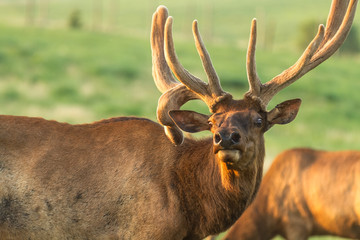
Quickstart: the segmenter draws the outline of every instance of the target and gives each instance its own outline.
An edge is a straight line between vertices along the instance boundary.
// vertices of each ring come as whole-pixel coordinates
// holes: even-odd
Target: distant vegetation
[[[319,23],[311,18],[311,20],[307,20],[302,23],[301,22],[298,41],[298,46],[300,50],[305,49],[309,43],[314,37],[318,31]],[[353,26],[348,35],[347,38],[339,50],[340,55],[341,54],[346,54],[355,55],[359,54],[360,50],[360,43],[357,29],[357,25]]]
[[[342,54],[359,54],[360,50],[360,44],[358,30],[356,26],[354,26],[349,33],[349,34],[343,46],[339,49],[341,55]]]
[[[34,14],[26,15],[26,0],[3,0],[0,4],[0,87],[1,114],[38,116],[73,123],[83,123],[116,116],[127,115],[143,116],[156,120],[156,106],[160,93],[154,85],[151,74],[151,55],[149,43],[151,16],[159,3],[158,1],[126,0],[113,1],[65,0],[43,0],[33,1]],[[205,80],[205,76],[191,36],[191,23],[196,17],[199,21],[199,27],[225,90],[240,98],[248,88],[245,69],[245,57],[251,19],[257,17],[258,23],[257,68],[262,81],[267,81],[296,62],[302,51],[297,46],[301,23],[314,18],[317,25],[325,21],[331,1],[245,0],[241,1],[231,0],[218,1],[210,0],[194,1],[190,0],[178,1],[163,0],[162,4],[166,5],[174,17],[173,31],[177,53],[183,64],[188,70]],[[273,157],[284,149],[301,146],[332,150],[349,149],[359,149],[360,143],[360,58],[359,54],[348,56],[336,54],[332,58],[278,95],[270,104],[269,108],[284,100],[292,98],[302,98],[303,102],[298,116],[294,122],[285,126],[277,126],[265,134],[267,153],[266,167],[270,164]],[[196,101],[184,107],[209,112],[204,105]],[[71,31],[68,24],[79,27],[80,31]],[[357,29],[360,22],[358,13],[355,22]],[[79,9],[78,13],[69,18],[75,9]]]
[[[81,11],[77,9],[75,9],[70,13],[68,23],[69,27],[73,29],[79,29],[81,28],[83,24],[82,23]]]

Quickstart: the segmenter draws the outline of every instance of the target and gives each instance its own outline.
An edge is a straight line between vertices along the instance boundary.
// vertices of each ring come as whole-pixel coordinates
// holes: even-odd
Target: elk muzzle
[[[234,165],[238,165],[239,162],[242,156],[244,150],[241,143],[242,141],[241,133],[237,130],[232,130],[230,131],[226,129],[225,129],[218,131],[214,134],[213,143],[214,148],[214,152],[219,160],[223,161],[229,165],[231,166]]]
[[[218,146],[216,147],[221,148],[227,149],[225,148],[231,148],[235,145],[239,144],[241,139],[241,136],[239,132],[235,131],[233,131],[229,133],[228,132],[223,130],[216,133],[215,132],[214,139],[214,146]]]

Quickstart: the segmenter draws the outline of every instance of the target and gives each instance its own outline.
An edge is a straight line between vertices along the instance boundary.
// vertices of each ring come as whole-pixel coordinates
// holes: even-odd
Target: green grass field
[[[297,46],[300,22],[312,19],[324,24],[330,5],[330,0],[305,0],[297,2],[284,0],[264,1],[266,0],[182,1],[146,1],[139,4],[140,0],[103,1],[103,13],[94,12],[93,1],[47,0],[37,1],[43,4],[48,3],[48,8],[39,5],[36,9],[32,24],[27,22],[26,1],[16,0],[1,0],[0,6],[0,92],[1,114],[37,116],[73,123],[84,123],[116,116],[129,115],[141,116],[156,120],[155,111],[160,92],[156,88],[151,77],[151,54],[149,42],[151,15],[159,4],[166,4],[174,18],[174,38],[178,55],[184,66],[193,73],[201,78],[206,79],[191,36],[191,23],[196,17],[199,21],[199,27],[225,90],[231,92],[238,99],[248,90],[245,66],[245,57],[251,19],[256,17],[258,21],[259,41],[257,51],[257,68],[263,82],[267,81],[294,63],[301,53]],[[270,165],[274,156],[283,150],[294,147],[308,147],[331,150],[352,149],[359,149],[360,139],[360,55],[347,56],[337,54],[278,95],[270,104],[269,109],[282,101],[292,98],[302,98],[303,102],[298,116],[294,122],[288,125],[275,127],[265,134],[267,154],[266,166]],[[67,26],[68,15],[75,9],[79,9],[82,17],[83,28],[79,30],[70,30]],[[203,103],[196,102],[187,104],[184,108],[208,112]],[[359,27],[359,17],[355,17],[355,25]]]

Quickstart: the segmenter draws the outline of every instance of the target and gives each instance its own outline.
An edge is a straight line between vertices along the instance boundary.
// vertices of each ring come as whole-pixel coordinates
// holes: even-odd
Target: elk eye
[[[263,122],[262,118],[257,118],[255,121],[256,128],[257,127],[261,127]]]

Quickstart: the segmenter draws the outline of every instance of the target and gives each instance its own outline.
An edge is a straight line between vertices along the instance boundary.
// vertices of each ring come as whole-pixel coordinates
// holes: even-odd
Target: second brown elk
[[[283,152],[277,157],[264,177],[257,196],[254,201],[229,231],[224,239],[229,240],[268,240],[279,234],[289,240],[304,240],[311,236],[318,235],[332,235],[355,239],[360,239],[360,151],[341,151],[337,152],[319,151],[308,149],[294,149]]]
[[[90,124],[73,125],[35,118],[0,115],[0,235],[5,239],[199,239],[226,230],[237,220],[255,196],[261,182],[264,156],[264,133],[274,125],[289,123],[296,117],[301,101],[296,99],[283,102],[270,111],[266,109],[269,102],[278,92],[330,57],[340,46],[348,34],[354,17],[357,1],[334,0],[326,28],[321,25],[317,34],[296,64],[262,85],[256,72],[255,63],[256,21],[252,23],[247,59],[247,71],[250,88],[243,98],[236,100],[231,94],[224,91],[200,36],[195,20],[193,30],[197,49],[208,77],[208,84],[202,81],[184,69],[176,56],[171,34],[172,20],[164,6],[159,7],[153,16],[151,39],[153,74],[156,85],[163,94],[159,99],[157,113],[159,124],[143,118],[114,118]],[[211,114],[205,115],[191,111],[179,110],[182,105],[192,99],[200,99],[208,105]],[[184,138],[181,131],[196,132],[205,130],[211,131],[214,137],[201,140]]]

